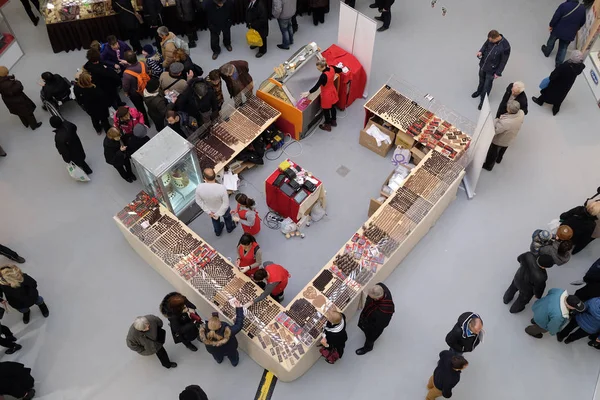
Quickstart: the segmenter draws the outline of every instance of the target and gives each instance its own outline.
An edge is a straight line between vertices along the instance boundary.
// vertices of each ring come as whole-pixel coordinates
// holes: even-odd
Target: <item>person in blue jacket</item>
[[[510,56],[511,48],[508,40],[496,30],[491,30],[488,34],[488,38],[476,55],[480,59],[479,66],[479,81],[477,89],[471,96],[474,98],[480,97],[480,101],[478,109],[481,110],[485,96],[490,94],[494,80],[502,75],[503,71]]]
[[[224,357],[228,357],[233,367],[238,366],[239,360],[238,343],[235,335],[240,332],[243,326],[244,318],[244,314],[242,306],[240,302],[235,300],[234,304],[236,308],[236,315],[235,324],[231,326],[225,322],[220,321],[217,313],[213,313],[211,318],[200,328],[199,338],[205,345],[206,349],[213,357],[218,364],[222,363]]]
[[[580,299],[573,295],[568,295],[567,291],[562,289],[554,288],[549,290],[548,294],[535,302],[532,307],[534,314],[531,325],[524,330],[529,335],[538,339],[542,338],[544,333],[548,332],[552,335],[556,335],[567,322],[572,309],[581,313],[585,308],[584,304]]]
[[[567,344],[585,337],[594,335],[600,332],[600,297],[596,297],[585,302],[585,310],[571,318],[569,323],[557,336],[558,340]]]
[[[556,67],[564,62],[569,44],[574,40],[579,29],[585,24],[586,18],[586,11],[584,5],[575,0],[567,0],[558,6],[549,24],[550,35],[546,44],[541,47],[543,54],[548,58],[553,51],[557,39],[559,42],[555,63]]]

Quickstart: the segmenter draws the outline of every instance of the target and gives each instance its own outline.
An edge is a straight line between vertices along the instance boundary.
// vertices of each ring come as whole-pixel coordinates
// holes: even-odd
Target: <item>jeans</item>
[[[508,147],[499,146],[492,143],[490,145],[484,165],[485,169],[492,170],[495,164],[501,162],[504,154]]]
[[[156,355],[160,361],[162,366],[166,368],[171,368],[171,362],[167,353],[163,346],[161,349],[157,351]]]
[[[291,18],[287,19],[277,19],[279,26],[280,30],[282,34],[282,44],[284,47],[288,47],[294,43],[292,23]]]
[[[224,46],[231,46],[231,33],[230,26],[228,26],[223,29],[224,30],[210,29],[210,40],[211,50],[218,55],[222,51],[219,44],[220,36],[221,31],[223,34],[223,42]]]
[[[39,306],[40,305],[44,304],[44,300],[42,296],[38,296],[38,297],[36,300],[35,304]],[[30,308],[22,308],[24,309],[19,309],[18,311],[24,314],[25,313],[30,311]]]
[[[557,66],[563,63],[565,59],[568,47],[570,42],[560,39],[559,39],[551,33],[548,40],[546,44],[546,52],[543,53],[547,58],[551,54],[554,48],[556,40],[558,40],[559,44],[555,60],[555,65]]]
[[[224,222],[222,222],[220,217],[216,219],[211,217],[211,220],[213,224],[214,231],[217,236],[220,236],[225,225],[228,233],[229,233],[237,226],[233,222],[232,217],[230,213],[230,208],[228,208],[223,216]]]
[[[517,299],[513,304],[510,309],[510,313],[516,313],[520,312],[524,310],[526,305],[530,302],[533,297],[533,293],[524,293],[520,291],[515,284],[514,280],[506,291],[503,298],[504,303],[507,304],[511,302],[514,297],[517,291],[519,291],[519,295]]]
[[[483,103],[486,93],[489,97],[491,91],[494,79],[494,73],[488,73],[484,71],[480,67],[479,74],[479,81],[478,86],[476,92],[480,94],[481,98],[480,103]]]
[[[18,253],[14,251],[7,247],[0,244],[0,254],[14,261],[16,261],[19,257]]]
[[[336,121],[336,111],[335,106],[334,106],[329,109],[323,109],[323,113],[325,118],[325,124],[330,124],[334,121]]]

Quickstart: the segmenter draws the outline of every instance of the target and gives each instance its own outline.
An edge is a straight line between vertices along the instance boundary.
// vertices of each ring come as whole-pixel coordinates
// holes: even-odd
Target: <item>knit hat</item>
[[[143,52],[144,50],[147,54],[148,52],[148,56],[152,56],[155,54],[155,50],[153,46],[151,44],[147,44],[143,46]]]
[[[559,240],[569,240],[571,239],[573,235],[573,231],[571,227],[567,225],[562,225],[558,227],[558,229],[556,235]]]
[[[154,93],[159,90],[160,83],[158,79],[152,79],[147,83],[146,87],[146,91],[150,93]]]
[[[572,307],[577,311],[582,313],[585,309],[585,305],[577,296],[573,295],[568,295],[566,299],[568,305]]]
[[[537,262],[540,267],[549,268],[550,268],[554,265],[554,261],[551,255],[541,255],[537,258]]]
[[[145,125],[141,124],[138,124],[134,126],[133,131],[133,135],[139,138],[145,137],[147,134],[147,129]]]
[[[179,74],[182,72],[183,72],[184,67],[182,63],[178,62],[174,62],[176,63],[172,63],[169,68],[169,72],[173,74]]]

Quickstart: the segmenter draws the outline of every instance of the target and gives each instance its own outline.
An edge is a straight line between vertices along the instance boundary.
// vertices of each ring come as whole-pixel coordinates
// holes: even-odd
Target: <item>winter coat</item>
[[[174,41],[176,37],[175,33],[169,32],[168,36],[161,41],[161,45],[162,55],[164,59],[163,66],[167,69],[174,60],[173,52],[178,49]]]
[[[175,109],[179,111],[183,111],[194,118],[198,121],[204,121],[202,114],[210,112],[214,114],[219,112],[219,108],[216,97],[212,89],[212,87],[201,78],[194,78],[188,82],[188,87],[183,93],[179,95],[175,103]],[[207,85],[207,94],[201,98],[197,96],[194,90],[194,84],[201,82]]]
[[[130,119],[126,121],[120,121],[116,113],[114,114],[113,121],[113,125],[119,129],[124,134],[133,134],[133,129],[138,123],[144,124],[145,122],[144,117],[142,113],[136,109],[132,107],[126,107],[129,109]]]
[[[570,251],[565,254],[559,254],[558,249],[560,242],[555,240],[550,244],[546,245],[540,248],[538,252],[539,255],[550,255],[553,259],[555,264],[558,266],[564,265],[566,263],[570,260],[571,255]]]
[[[367,296],[364,307],[359,317],[358,326],[365,334],[368,340],[374,341],[382,334],[384,330],[389,324],[395,311],[395,306],[393,302],[392,296],[388,288],[382,283],[376,284],[383,288],[384,292],[383,299],[375,300],[368,296]]]
[[[468,326],[473,318],[477,318],[482,319],[479,315],[469,311],[460,315],[455,325],[447,335],[445,339],[449,347],[460,353],[471,352],[483,341],[483,330],[477,334],[471,333],[469,336]]]
[[[577,313],[575,317],[578,325],[582,329],[589,334],[594,334],[600,332],[600,297],[596,297],[588,300],[585,303],[585,311],[581,313]]]
[[[115,167],[119,167],[124,165],[126,158],[128,158],[126,152],[120,151],[121,142],[105,137],[103,142],[105,162]]]
[[[37,106],[32,101],[23,91],[23,86],[21,82],[15,79],[14,75],[10,75],[5,77],[0,77],[0,94],[6,106],[11,114],[25,117],[32,115]]]
[[[461,375],[461,371],[454,370],[451,363],[454,353],[448,350],[446,350],[439,353],[439,358],[438,364],[433,373],[433,382],[435,387],[442,392],[443,398],[452,398],[452,389],[459,383]]]
[[[114,51],[110,45],[106,44],[102,50],[101,54],[101,58],[103,62],[111,63],[113,65],[119,65],[119,58],[122,60],[125,52],[131,50],[131,47],[126,43],[118,39],[119,49],[119,55],[115,50]]]
[[[134,14],[135,10],[133,8],[132,2],[129,0],[112,0],[112,9],[117,15],[118,20],[121,27],[126,31],[132,31],[140,28],[140,24],[137,18]]]
[[[130,135],[132,136],[128,139],[127,144],[126,154],[129,158],[130,157],[138,150],[146,144],[150,139],[150,138],[146,136],[142,137],[138,137],[134,135]]]
[[[274,18],[282,20],[290,19],[295,15],[296,11],[296,0],[273,0],[272,7],[272,14]]]
[[[112,69],[105,66],[100,62],[95,64],[89,61],[84,65],[84,69],[89,72],[92,78],[93,83],[98,87],[105,91],[105,93],[110,93],[117,90],[121,87],[122,83],[121,79],[117,73]]]
[[[168,303],[169,299],[175,295],[180,295],[176,292],[171,292],[164,297],[160,305],[160,312],[168,319],[173,338],[175,343],[190,342],[198,338],[199,332],[199,328],[190,317],[188,313],[176,314],[169,308]],[[188,300],[187,300],[185,304],[188,309],[192,310],[196,309],[196,306]]]
[[[3,283],[0,283],[0,298],[4,297],[10,306],[17,310],[29,308],[35,304],[38,299],[39,295],[37,288],[37,282],[28,275],[24,273],[23,276],[24,280],[19,287],[15,288]]]
[[[246,10],[246,22],[248,27],[257,31],[264,38],[268,36],[269,30],[268,18],[269,16],[261,0],[255,0],[254,4]]]
[[[586,207],[582,206],[578,206],[573,208],[570,210],[561,214],[560,217],[561,224],[570,226],[573,231],[573,236],[571,240],[573,244],[576,248],[584,245],[588,243],[596,227],[596,218],[588,213]]]
[[[244,316],[243,308],[239,306],[236,310],[236,316],[234,325],[232,326],[221,320],[221,327],[217,333],[224,338],[218,342],[212,342],[206,339],[206,335],[209,331],[207,321],[200,329],[199,339],[205,344],[206,349],[211,355],[219,357],[235,354],[238,347],[238,343],[235,335],[240,332],[243,326]],[[229,340],[225,336],[225,330],[230,329]]]
[[[164,71],[160,76],[160,89],[164,92],[168,90],[174,90],[181,94],[187,87],[186,76],[182,74],[178,76],[171,76],[170,72]]]
[[[547,87],[541,90],[544,102],[551,104],[560,106],[566,97],[574,83],[578,75],[582,73],[585,67],[584,63],[573,63],[569,61],[566,61],[556,67],[549,77],[549,83]]]
[[[175,3],[178,17],[181,21],[188,22],[192,22],[195,20],[196,14],[200,6],[199,1],[195,0],[175,0]]]
[[[517,261],[521,264],[514,277],[513,282],[520,292],[524,294],[531,294],[538,298],[538,299],[542,297],[546,286],[547,274],[546,270],[538,266],[537,261],[537,257],[530,252],[526,252],[517,257]]]
[[[144,102],[147,108],[148,114],[150,118],[154,121],[163,121],[167,110],[167,101],[159,90],[157,93],[150,93],[145,90],[144,93]]]
[[[149,27],[156,28],[162,24],[161,14],[163,9],[163,3],[159,0],[142,0],[143,14]]]
[[[328,345],[328,349],[332,351],[334,348],[338,353],[340,358],[342,358],[344,351],[345,346],[348,336],[346,330],[346,319],[344,314],[342,314],[342,322],[336,325],[331,324],[328,320],[324,328],[324,335]]]
[[[500,103],[497,111],[496,118],[500,118],[500,116],[507,113],[507,105],[508,101],[512,95],[513,82],[508,86],[502,99]],[[528,112],[528,103],[526,93],[523,91],[513,99],[518,102],[519,102],[520,106],[520,110],[522,110],[526,116]]]
[[[568,0],[558,6],[549,24],[552,29],[551,34],[557,37],[558,39],[570,42],[574,40],[579,29],[585,24],[586,18],[586,10],[584,5],[578,3],[578,0]]]
[[[164,343],[159,340],[162,335],[163,339],[165,335],[164,329],[162,329],[163,323],[159,317],[152,315],[147,315],[145,316],[149,323],[149,330],[144,332],[139,331],[132,325],[130,326],[126,341],[128,347],[139,354],[146,356],[155,354],[162,348]]]
[[[110,102],[104,91],[97,85],[87,88],[83,88],[76,84],[74,90],[76,102],[77,102],[87,114],[93,117],[98,118],[108,119],[109,115],[108,109],[110,106]]]
[[[214,0],[205,0],[203,3],[209,30],[215,32],[220,32],[232,26],[232,20],[233,0],[226,0],[221,7],[218,7]]]
[[[504,114],[499,117],[501,118],[496,119],[494,124],[495,132],[492,143],[498,146],[504,147],[508,147],[517,136],[524,120],[524,112],[520,110],[515,114]]]
[[[556,335],[569,320],[569,312],[565,304],[566,298],[568,294],[566,290],[554,288],[549,290],[548,294],[540,299],[536,300],[532,306],[532,310],[534,314],[534,322],[540,327],[546,330],[552,335]]]
[[[229,93],[231,98],[232,98],[241,92],[245,88],[249,85],[253,83],[253,79],[249,72],[248,62],[241,60],[236,60],[228,63],[235,67],[237,75],[237,79],[235,79],[235,73],[231,76],[222,76],[222,77],[226,84]]]
[[[0,395],[9,395],[15,398],[22,399],[32,388],[33,390],[35,381],[31,374],[31,369],[26,367],[21,363],[5,361],[6,362],[0,362],[0,375],[2,378],[0,381]]]
[[[65,163],[73,162],[79,165],[83,163],[86,157],[85,151],[77,134],[77,127],[69,121],[63,121],[62,125],[58,128],[54,130],[55,134],[55,145],[59,153],[62,157]]]
[[[480,60],[479,66],[484,72],[501,76],[504,69],[509,58],[511,50],[510,44],[504,36],[498,43],[492,43],[487,39],[479,51],[483,54]]]

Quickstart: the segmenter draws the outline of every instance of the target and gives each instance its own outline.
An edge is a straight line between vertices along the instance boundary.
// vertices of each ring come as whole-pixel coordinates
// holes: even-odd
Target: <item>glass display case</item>
[[[154,196],[184,223],[190,223],[201,211],[195,200],[195,189],[202,181],[198,160],[193,145],[167,126],[141,148],[131,156],[139,176],[147,192]]]
[[[44,16],[46,24],[50,24],[101,17],[114,14],[111,4],[111,0],[42,0],[40,3],[40,9]]]
[[[0,10],[0,65],[6,66],[10,70],[24,54],[16,39],[14,34],[5,17],[1,9]]]

